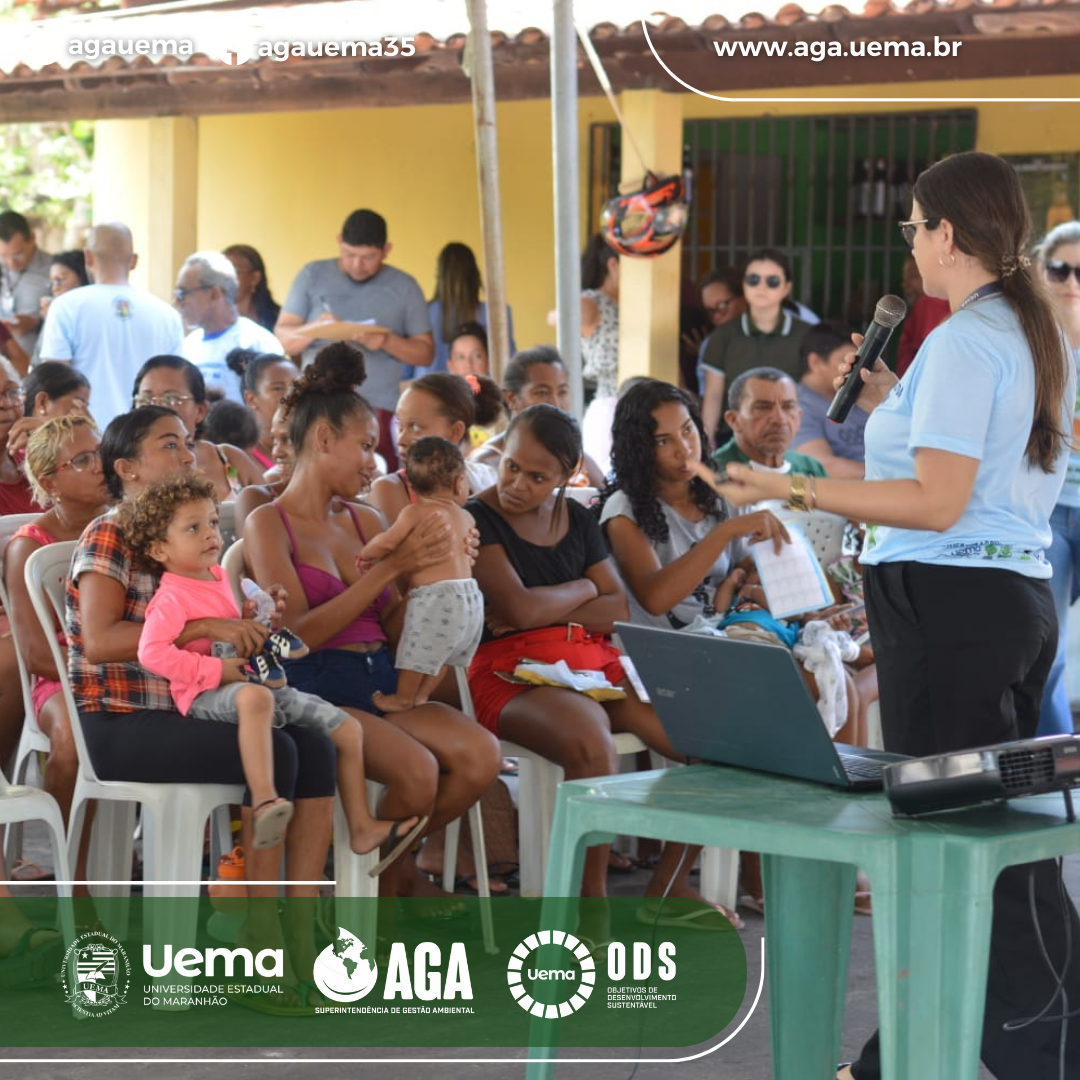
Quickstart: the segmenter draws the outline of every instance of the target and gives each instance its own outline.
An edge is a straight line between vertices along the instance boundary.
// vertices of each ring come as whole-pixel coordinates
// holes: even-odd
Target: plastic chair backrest
[[[66,708],[72,721],[70,726],[75,741],[80,768],[88,779],[98,783],[85,742],[81,724],[76,721],[78,714],[73,696],[66,662],[55,631],[55,621],[65,627],[65,586],[77,541],[64,541],[45,546],[31,554],[25,566],[26,585],[35,611],[44,631],[47,642],[59,675]]]
[[[219,526],[224,542],[228,547],[236,541],[235,530],[235,503],[231,501],[218,503]]]
[[[41,514],[33,514],[9,515],[0,517],[0,558],[4,570],[0,575],[0,607],[10,616],[10,605],[6,579],[6,550],[14,534],[23,524],[27,524],[37,519]],[[10,628],[14,644],[22,694],[28,717],[31,717],[32,703],[30,677],[25,664],[24,651],[20,646],[14,622],[10,622]]]

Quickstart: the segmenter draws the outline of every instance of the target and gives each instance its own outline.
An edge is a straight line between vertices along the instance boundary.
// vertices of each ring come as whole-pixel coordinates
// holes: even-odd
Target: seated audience
[[[502,413],[502,401],[497,385],[487,377],[473,376],[471,381],[444,372],[424,376],[412,382],[401,396],[396,410],[398,458],[403,461],[409,449],[417,440],[426,436],[437,436],[467,450],[469,430],[474,423],[489,424]],[[380,510],[390,524],[394,523],[403,508],[417,499],[409,484],[406,469],[402,468],[394,473],[376,480],[366,501]],[[466,466],[470,494],[474,494],[491,485],[495,478],[495,468],[488,464],[469,459]]]
[[[221,399],[211,404],[202,426],[202,433],[210,443],[217,445],[228,444],[236,447],[252,457],[252,450],[257,446],[259,435],[258,423],[253,413],[247,407],[229,399]]]
[[[21,462],[29,437],[48,420],[59,416],[72,415],[88,416],[91,388],[86,378],[69,364],[55,361],[49,361],[36,365],[23,382],[23,415],[13,424],[9,433],[8,444],[10,453]]]
[[[235,349],[227,355],[226,361],[231,370],[240,377],[243,400],[254,416],[258,427],[258,441],[248,453],[265,470],[273,468],[271,425],[273,416],[299,375],[299,370],[291,360],[276,353],[259,353],[252,350]]]
[[[724,418],[734,433],[731,439],[713,453],[712,460],[718,466],[724,466],[730,462],[737,462],[784,473],[791,471],[810,476],[826,476],[825,470],[817,460],[790,450],[799,429],[801,414],[795,380],[779,369],[762,367],[748,370],[734,380],[729,391],[729,407]]]
[[[172,409],[195,439],[196,469],[213,480],[219,501],[231,501],[245,485],[260,483],[262,472],[247,454],[232,444],[217,445],[202,437],[201,426],[209,408],[203,375],[194,364],[178,356],[160,355],[147,360],[137,374],[132,393],[135,406],[157,405]]]
[[[474,572],[487,604],[484,639],[468,672],[477,718],[484,727],[561,765],[567,779],[611,775],[619,769],[612,733],[631,732],[663,756],[678,758],[651,707],[641,702],[630,687],[616,650],[609,641],[615,621],[629,616],[627,598],[593,513],[565,496],[565,485],[582,456],[580,429],[570,414],[546,404],[520,411],[509,427],[496,485],[470,500],[466,507],[476,519],[481,545]],[[599,700],[565,686],[509,682],[502,676],[513,672],[525,659],[548,665],[564,659],[573,670],[602,673],[617,699]],[[680,845],[668,844],[647,890],[647,895],[698,899],[685,879],[693,860]],[[606,896],[607,845],[598,845],[586,852],[582,896]],[[699,906],[690,908],[682,921],[701,930],[715,924],[714,913]],[[610,932],[599,918],[578,928],[597,947]]]
[[[237,535],[242,535],[244,521],[253,510],[274,500],[283,492],[291,476],[294,464],[294,456],[289,438],[287,413],[282,404],[275,412],[271,426],[272,440],[271,458],[274,464],[264,475],[264,483],[245,486],[235,498],[234,529]]]
[[[168,681],[145,670],[135,660],[147,607],[158,587],[157,575],[137,568],[112,512],[89,524],[76,545],[68,587],[66,623],[72,689],[95,772],[103,779],[149,782],[244,784],[244,776],[236,735],[230,724],[180,715],[173,702]],[[273,729],[274,785],[282,797],[293,800],[297,811],[283,844],[287,897],[316,897],[321,879],[329,847],[335,786],[334,746],[324,734],[299,727]],[[105,431],[101,448],[103,472],[111,495],[122,500],[131,499],[153,482],[193,471],[196,461],[192,440],[176,412],[160,406],[144,406],[116,418]],[[240,947],[285,949],[285,979],[272,981],[279,1004],[303,1016],[324,1002],[296,973],[312,971],[316,953],[312,926],[303,919],[292,919],[284,932],[272,906],[249,905],[247,919],[236,940]],[[261,650],[268,629],[250,619],[203,619],[190,623],[181,640],[209,639],[228,643],[242,656]],[[249,896],[277,897],[277,886],[255,883],[277,881],[282,871],[282,845],[256,851],[251,844],[250,795],[242,811]]]
[[[531,405],[550,404],[567,411],[570,406],[568,375],[557,350],[549,346],[537,346],[517,354],[507,367],[503,375],[503,394],[506,405],[512,417]],[[502,432],[489,440],[472,453],[471,459],[497,468],[500,460],[507,433]],[[584,467],[590,487],[603,487],[604,478],[599,466],[585,453]]]
[[[4,577],[10,601],[10,617],[32,685],[32,702],[38,725],[48,738],[50,745],[42,786],[55,798],[67,825],[78,769],[76,747],[52,654],[27,590],[24,574],[27,559],[38,549],[54,542],[78,540],[87,525],[107,510],[109,500],[101,465],[100,439],[91,419],[85,413],[53,417],[34,430],[26,447],[25,471],[37,502],[50,508],[14,533],[4,555]],[[89,835],[87,830],[74,874],[79,881],[85,880],[85,857]],[[76,896],[89,896],[86,885],[75,885]]]

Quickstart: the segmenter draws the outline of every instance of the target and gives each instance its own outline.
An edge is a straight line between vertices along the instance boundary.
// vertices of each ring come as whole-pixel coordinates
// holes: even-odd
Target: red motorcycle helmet
[[[606,202],[600,216],[600,232],[611,248],[621,255],[636,257],[654,257],[667,251],[679,240],[685,227],[689,211],[684,180],[681,176],[658,177],[651,172],[646,174],[642,190],[614,197]]]

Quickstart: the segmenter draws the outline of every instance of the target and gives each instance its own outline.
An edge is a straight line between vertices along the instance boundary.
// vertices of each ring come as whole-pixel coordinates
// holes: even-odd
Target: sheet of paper
[[[298,334],[320,340],[345,341],[352,340],[356,334],[362,330],[373,334],[390,332],[386,328],[377,325],[341,320],[336,321],[317,321],[305,324],[296,328],[294,332]]]
[[[813,548],[799,525],[790,522],[786,524],[792,543],[783,545],[780,553],[776,554],[771,543],[759,543],[752,547],[753,556],[766,596],[770,612],[777,618],[786,618],[832,605],[834,600],[825,575],[813,552]]]

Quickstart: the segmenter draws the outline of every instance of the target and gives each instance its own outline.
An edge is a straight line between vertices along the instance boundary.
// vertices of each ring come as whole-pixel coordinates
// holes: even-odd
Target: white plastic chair
[[[101,780],[97,777],[85,743],[66,668],[53,628],[53,616],[64,619],[65,585],[75,542],[51,544],[32,554],[26,565],[26,583],[36,613],[44,628],[59,673],[79,758],[79,771],[73,800],[68,839],[69,860],[74,861],[80,842],[88,799],[99,799],[99,809],[94,824],[95,842],[91,845],[88,872],[89,880],[126,881],[130,878],[134,808],[142,804],[144,824],[144,897],[155,898],[199,896],[205,827],[212,812],[219,806],[243,802],[243,784],[151,783]],[[195,946],[197,913],[194,904],[157,905],[154,922],[153,942],[173,944],[174,949]],[[130,892],[130,884],[121,887],[124,893]]]
[[[58,904],[62,934],[65,944],[70,944],[75,938],[74,916],[71,902],[71,873],[64,842],[64,827],[58,804],[51,795],[36,788],[19,785],[10,785],[4,773],[0,770],[0,826],[11,826],[29,821],[43,821],[48,831],[57,894],[64,902]]]
[[[31,761],[35,753],[47,753],[51,747],[48,737],[38,726],[31,694],[31,680],[24,661],[25,652],[20,645],[14,622],[10,622],[10,629],[15,648],[22,697],[24,704],[24,719],[12,770],[13,783],[20,784],[25,782]],[[6,574],[6,549],[15,532],[24,525],[34,521],[40,513],[0,516],[0,560],[5,560]],[[22,851],[22,825],[13,825],[6,832],[6,856],[9,872]],[[4,574],[0,574],[0,607],[10,616],[10,604]]]

